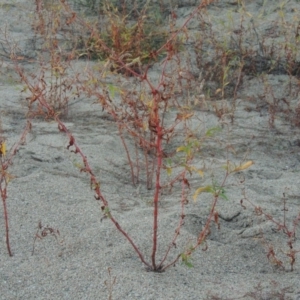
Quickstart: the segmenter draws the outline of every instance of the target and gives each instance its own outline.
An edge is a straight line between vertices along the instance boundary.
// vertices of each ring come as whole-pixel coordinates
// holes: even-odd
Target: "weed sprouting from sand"
[[[25,87],[30,117],[42,116],[48,121],[55,121],[59,131],[67,137],[68,143],[67,149],[81,159],[80,171],[89,177],[91,188],[98,203],[104,219],[110,220],[131,245],[148,271],[162,272],[179,261],[191,266],[191,256],[198,247],[207,248],[207,238],[212,223],[219,227],[219,216],[216,207],[219,200],[227,201],[229,197],[226,186],[229,177],[234,173],[243,171],[252,166],[253,161],[244,161],[235,166],[226,155],[226,162],[222,161],[215,168],[222,171],[208,184],[201,181],[206,174],[205,157],[202,146],[215,135],[225,137],[221,129],[234,120],[238,90],[246,76],[256,76],[263,84],[261,101],[268,105],[269,127],[275,127],[278,113],[294,114],[293,125],[298,124],[295,118],[299,115],[299,105],[294,112],[286,98],[280,99],[273,92],[268,76],[280,72],[292,76],[298,72],[295,49],[288,47],[291,35],[280,45],[267,45],[267,37],[258,35],[255,23],[247,11],[244,1],[238,1],[238,7],[242,13],[237,28],[229,28],[230,34],[222,40],[213,29],[214,20],[207,18],[206,8],[215,1],[211,0],[203,1],[193,10],[182,24],[178,26],[176,13],[171,7],[169,17],[162,30],[152,31],[148,16],[148,4],[140,10],[133,10],[137,18],[133,21],[126,12],[126,3],[122,2],[121,9],[106,1],[101,11],[106,22],[104,31],[98,22],[92,23],[73,11],[65,0],[52,1],[48,8],[43,0],[37,0],[34,27],[37,38],[43,41],[38,57],[39,69],[34,74],[26,73],[13,50],[10,57]],[[109,197],[103,193],[101,182],[94,173],[92,163],[80,145],[80,141],[63,120],[70,99],[78,96],[93,98],[96,106],[112,119],[124,149],[131,175],[132,185],[144,184],[148,190],[153,192],[153,214],[151,251],[149,259],[131,236],[119,223],[110,205]],[[191,196],[195,199],[209,193],[211,201],[205,224],[194,241],[174,255],[185,219],[185,208]],[[175,231],[159,260],[158,253],[160,244],[159,231],[160,205],[163,192],[176,190],[180,190],[180,212]],[[286,221],[278,222],[257,206],[255,211],[262,214],[288,236],[288,255],[292,271],[297,251],[293,247],[293,234],[300,218],[296,219],[292,229],[287,226]],[[221,125],[208,128],[197,117],[199,98],[206,105],[210,104]],[[201,74],[196,74],[193,69],[189,54],[182,55],[182,51],[192,40],[198,69],[204,70]],[[194,17],[198,19],[201,34],[192,36],[186,28]],[[84,61],[86,66],[74,75],[68,74],[75,59]],[[48,234],[57,236],[57,232],[49,227],[44,228],[40,225],[35,240]],[[259,47],[248,46],[245,37],[247,30],[252,32]],[[155,62],[160,72],[158,79],[152,79],[151,68]],[[6,198],[6,181],[1,179],[1,192],[3,203]],[[269,246],[268,259],[276,261],[276,251]],[[229,149],[230,145],[220,142],[218,150]],[[292,25],[282,22],[284,30],[295,29]],[[90,6],[96,6],[96,1],[86,1]],[[93,59],[93,66],[88,65]]]
[[[284,300],[291,299],[288,295],[289,293],[293,288],[289,286],[283,288],[279,288],[279,283],[273,280],[267,283],[270,288],[265,288],[266,282],[260,283],[262,282],[260,282],[254,286],[252,291],[250,291],[243,295],[234,297],[226,298],[221,295],[217,295],[210,292],[205,299],[208,300],[235,300],[252,299],[256,300],[269,299]]]
[[[108,278],[104,283],[107,288],[108,292],[108,300],[112,300],[113,298],[113,289],[116,284],[117,280],[117,277],[112,275],[112,269],[109,267],[107,270],[108,274]]]
[[[281,22],[274,22],[274,26],[265,30],[259,30],[259,26],[265,12],[261,12],[256,15],[248,11],[248,1],[240,1],[237,10],[239,14],[238,20],[233,17],[234,10],[223,16],[211,17],[205,9],[198,12],[197,17],[200,23],[201,33],[195,33],[194,40],[198,68],[203,70],[203,77],[206,81],[205,94],[207,98],[215,100],[222,99],[223,104],[212,104],[218,117],[229,116],[233,122],[239,88],[243,86],[244,78],[251,79],[257,78],[262,84],[265,90],[261,95],[261,103],[268,108],[270,128],[275,128],[278,116],[284,116],[293,125],[298,126],[298,104],[295,104],[284,95],[299,94],[299,85],[294,81],[298,81],[300,73],[300,66],[298,53],[299,43],[299,17],[295,11],[292,20],[286,19],[285,14],[288,9],[284,4],[278,10]],[[274,75],[285,75],[289,75],[289,80],[284,84],[281,95],[275,94],[273,84]],[[214,27],[220,28],[226,26],[226,36],[218,34],[219,30],[214,30]],[[252,41],[247,40],[250,32],[253,36]]]
[[[99,24],[99,31],[95,31],[98,27],[94,26],[92,31],[90,37],[81,39],[81,45],[77,46],[82,49],[78,51],[80,57],[87,57],[94,59],[104,60],[111,56],[112,51],[117,56],[122,56],[122,61],[138,72],[141,65],[151,61],[157,57],[152,54],[164,44],[167,36],[167,32],[163,30],[156,30],[153,26],[153,22],[149,16],[149,9],[150,1],[147,2],[141,11],[139,11],[136,19],[133,23],[130,17],[131,17],[132,13],[120,13],[111,1],[106,1],[103,5],[103,13],[107,19],[107,25],[104,27]],[[111,67],[116,69],[117,71],[126,72],[123,68],[118,69],[117,65]],[[104,44],[108,47],[103,47]]]
[[[41,240],[48,236],[51,236],[55,238],[58,244],[60,244],[64,241],[60,240],[59,242],[59,238],[60,234],[59,230],[51,227],[47,225],[47,226],[42,225],[42,223],[43,222],[39,221],[37,230],[34,238],[32,250],[32,255],[34,255],[35,250],[35,246],[37,239]]]
[[[265,298],[271,299],[275,299],[282,300],[289,299],[288,295],[287,295],[291,289],[291,287],[290,286],[283,288],[278,288],[278,282],[274,281],[269,282],[271,283],[272,290],[270,291],[264,288],[262,283],[258,283],[254,288],[254,290],[245,294],[243,298],[249,299],[267,299]]]
[[[280,220],[269,213],[264,209],[254,204],[245,196],[241,201],[241,205],[245,208],[243,202],[245,201],[251,204],[255,211],[256,215],[260,216],[264,216],[266,221],[272,222],[276,227],[276,232],[282,233],[286,240],[286,247],[278,249],[278,247],[274,246],[272,242],[270,242],[263,238],[263,243],[266,249],[267,253],[267,257],[270,263],[282,269],[285,269],[286,262],[280,257],[286,257],[290,266],[290,271],[294,271],[294,265],[296,261],[296,257],[299,252],[300,254],[300,249],[295,249],[296,237],[296,233],[300,223],[300,212],[295,216],[293,218],[292,222],[288,223],[287,218],[288,207],[287,204],[287,199],[285,193],[283,193],[283,210],[282,208],[283,213],[282,220]],[[264,234],[262,230],[262,237]]]
[[[14,144],[12,148],[7,151],[7,142],[4,137],[2,133],[2,128],[0,128],[0,159],[1,163],[0,170],[1,174],[0,175],[0,190],[3,207],[3,212],[5,227],[5,235],[6,245],[9,256],[13,256],[10,244],[9,233],[9,225],[7,205],[8,191],[8,185],[14,177],[9,171],[9,166],[13,164],[13,159],[16,155],[20,146],[24,144],[26,140],[26,135],[31,129],[31,123],[28,119],[27,124],[20,137],[17,143]]]
[[[104,217],[111,220],[132,246],[148,270],[160,272],[173,265],[181,258],[184,262],[188,262],[191,253],[198,247],[204,243],[210,226],[211,221],[217,220],[215,208],[217,202],[220,197],[226,198],[224,187],[227,177],[236,170],[227,168],[223,182],[219,185],[215,183],[210,190],[213,197],[212,206],[205,226],[193,246],[171,260],[167,260],[171,250],[176,246],[177,239],[184,222],[184,209],[190,188],[189,177],[194,173],[204,174],[202,170],[193,166],[192,162],[200,151],[200,141],[195,132],[190,129],[189,122],[194,115],[190,107],[182,105],[176,94],[183,95],[184,89],[190,88],[194,76],[189,76],[190,72],[184,68],[178,50],[177,38],[181,32],[186,35],[185,26],[197,13],[212,1],[201,4],[193,11],[181,27],[170,35],[164,43],[157,49],[148,50],[143,46],[148,55],[156,58],[163,54],[161,75],[157,84],[151,81],[148,73],[150,65],[138,70],[135,63],[135,56],[128,62],[128,50],[118,36],[113,42],[117,48],[113,50],[96,32],[94,27],[80,18],[73,18],[72,23],[78,22],[92,33],[93,37],[99,40],[97,52],[105,51],[109,54],[100,75],[103,79],[99,81],[99,74],[91,69],[86,73],[87,79],[82,79],[76,76],[76,91],[96,98],[104,111],[113,117],[118,129],[131,169],[134,185],[142,168],[138,155],[141,148],[144,158],[144,164],[147,188],[151,190],[153,181],[153,224],[152,247],[150,262],[146,259],[138,246],[117,221],[101,188],[101,183],[96,178],[87,157],[80,147],[74,135],[63,122],[55,102],[51,102],[53,92],[62,86],[68,90],[68,85],[61,81],[57,82],[47,81],[46,72],[53,74],[53,58],[63,54],[62,47],[58,42],[56,37],[58,30],[63,28],[62,21],[68,22],[68,16],[75,16],[65,1],[60,1],[51,14],[55,18],[45,22],[47,14],[37,6],[37,10],[39,14],[39,22],[36,27],[40,35],[50,42],[49,55],[49,64],[41,64],[40,76],[31,79],[16,61],[15,68],[24,84],[31,95],[28,99],[30,106],[37,103],[38,111],[32,112],[32,116],[43,112],[47,119],[56,121],[60,132],[66,134],[69,140],[68,150],[81,157],[82,165],[80,171],[86,173],[90,178],[90,185],[95,193],[95,199],[101,202],[100,206]],[[180,183],[182,192],[180,204],[181,212],[176,232],[161,260],[157,260],[158,242],[158,232],[159,204],[163,187],[169,185],[174,186]],[[121,85],[103,84],[107,72],[117,78],[122,70],[122,74],[136,78],[141,83],[128,90]],[[128,136],[135,143],[137,157],[134,164],[127,143]],[[182,145],[178,144],[177,151],[167,150],[176,136],[182,139]],[[164,183],[164,173],[166,169],[169,174],[176,170],[177,174]],[[54,66],[54,76],[59,71],[67,72],[60,64]],[[143,64],[142,53],[138,53],[139,62]],[[115,32],[120,34],[121,28],[114,27]],[[113,21],[116,16],[107,14],[109,18]],[[141,40],[143,36],[135,35],[136,40]],[[170,26],[174,26],[175,19],[171,19]],[[125,38],[133,39],[125,31]],[[51,35],[45,34],[50,27]],[[41,232],[54,234],[48,230]],[[202,193],[198,188],[196,195]],[[62,74],[58,73],[56,77],[60,78]],[[170,110],[177,112],[170,115]],[[172,70],[167,70],[170,64]],[[67,16],[63,20],[60,16]],[[122,52],[116,51],[123,48]],[[63,65],[68,67],[68,62]],[[208,133],[205,138],[210,138]]]

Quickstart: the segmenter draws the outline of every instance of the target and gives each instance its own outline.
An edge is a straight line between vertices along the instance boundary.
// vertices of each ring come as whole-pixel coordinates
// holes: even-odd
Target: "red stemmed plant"
[[[69,86],[66,82],[58,80],[49,88],[45,75],[47,68],[46,64],[41,64],[42,68],[40,74],[30,78],[15,58],[15,68],[30,94],[28,98],[30,106],[36,103],[39,110],[34,113],[45,114],[46,118],[55,121],[58,125],[58,129],[68,137],[68,144],[67,149],[80,157],[83,167],[79,170],[89,175],[91,186],[95,193],[95,199],[101,203],[101,209],[105,217],[111,220],[117,229],[130,243],[146,268],[151,271],[161,272],[173,265],[180,259],[189,266],[189,259],[194,250],[205,242],[212,221],[218,224],[218,214],[215,208],[220,197],[226,198],[224,188],[227,178],[232,172],[241,171],[250,166],[252,162],[236,167],[227,162],[225,175],[220,185],[214,184],[196,189],[195,197],[202,192],[212,193],[213,198],[206,222],[193,245],[186,250],[180,251],[173,259],[168,259],[171,249],[174,248],[185,218],[185,206],[190,188],[188,175],[195,172],[203,173],[191,164],[199,150],[199,142],[194,132],[188,127],[188,122],[194,115],[193,111],[189,108],[180,104],[176,94],[176,89],[183,90],[181,83],[185,77],[189,85],[193,79],[193,75],[182,67],[177,38],[186,35],[186,26],[196,14],[214,1],[210,0],[203,1],[190,14],[180,28],[173,30],[170,36],[160,48],[149,52],[148,56],[154,59],[163,54],[165,56],[161,63],[160,77],[156,83],[151,80],[149,74],[150,65],[142,66],[140,57],[135,57],[128,62],[128,53],[113,50],[107,46],[97,29],[76,15],[70,8],[65,0],[60,0],[61,7],[67,16],[65,22],[67,26],[77,24],[90,33],[92,41],[96,43],[99,50],[108,55],[102,71],[102,75],[110,68],[114,75],[120,73],[136,79],[142,87],[139,91],[127,92],[124,88],[106,84],[91,69],[85,74],[87,79],[82,79],[83,76],[76,76],[71,81],[76,87],[76,91],[96,98],[103,110],[114,119],[130,165],[133,184],[137,183],[141,167],[137,154],[134,162],[127,137],[134,141],[136,154],[141,148],[144,154],[147,179],[147,188],[151,190],[153,181],[153,221],[152,248],[150,260],[146,259],[143,253],[131,237],[118,222],[111,211],[107,198],[103,193],[89,161],[73,134],[64,123],[60,114],[50,100],[49,93],[59,95],[55,91]],[[162,189],[168,186],[172,188],[175,183],[181,183],[181,210],[178,224],[167,248],[161,260],[157,260],[159,213],[159,204],[161,200]],[[49,49],[50,53],[50,72],[55,67],[57,79],[64,74],[68,66],[58,56],[63,51],[56,39],[52,37]],[[181,144],[176,153],[182,154],[178,165],[167,165],[167,161],[174,157],[174,151],[166,150],[173,140],[180,132],[184,132]],[[180,171],[166,185],[163,181],[163,173],[176,167],[181,167]],[[39,35],[46,37],[44,28],[45,22],[42,13],[40,0],[37,4],[37,12],[40,17]],[[167,118],[170,108],[176,109],[177,113],[171,121]],[[177,66],[176,74],[171,75],[168,69],[172,64]],[[64,56],[66,60],[74,58],[75,51]],[[176,19],[176,14],[172,12],[171,23],[172,27]],[[55,26],[55,34],[61,29]],[[120,98],[116,97],[115,92],[119,94]]]

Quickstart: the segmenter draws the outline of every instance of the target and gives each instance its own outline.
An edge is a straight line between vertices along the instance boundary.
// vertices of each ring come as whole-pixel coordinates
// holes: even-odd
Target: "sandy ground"
[[[283,219],[283,192],[286,196],[288,209],[287,220],[289,226],[299,212],[300,190],[299,172],[300,166],[299,129],[291,126],[290,122],[278,114],[275,121],[275,129],[269,129],[269,110],[264,107],[257,109],[263,87],[256,78],[246,78],[239,90],[234,123],[223,127],[216,140],[232,144],[236,153],[229,158],[238,164],[245,155],[256,163],[244,173],[245,181],[241,187],[235,184],[241,175],[235,175],[229,180],[227,190],[228,200],[219,201],[217,209],[220,215],[220,231],[213,226],[208,241],[208,251],[197,250],[192,257],[193,268],[189,268],[180,263],[163,273],[147,272],[134,251],[109,220],[101,220],[102,214],[89,185],[89,179],[76,168],[79,158],[67,150],[68,139],[58,131],[56,124],[40,119],[34,120],[32,131],[18,152],[9,171],[15,177],[9,185],[7,204],[9,215],[11,246],[14,256],[9,258],[6,248],[3,217],[1,205],[0,280],[0,299],[109,299],[109,282],[116,278],[112,291],[112,299],[296,299],[300,300],[300,261],[296,260],[293,273],[289,271],[288,259],[280,251],[287,251],[285,235],[277,232],[275,224],[256,215],[249,204],[244,210],[239,203],[244,188],[249,199],[279,220]],[[99,177],[103,192],[110,204],[113,214],[142,250],[148,261],[151,252],[152,216],[152,191],[147,191],[142,183],[138,188],[132,186],[128,164],[115,125],[92,99],[80,98],[70,105],[68,115],[64,120],[86,154],[95,173]],[[2,128],[9,148],[17,141],[26,123],[25,115],[27,110],[21,85],[14,81],[14,73],[6,70],[0,77],[0,100]],[[186,207],[185,223],[176,249],[169,255],[174,258],[190,239],[194,242],[207,215],[210,202],[209,196],[203,195],[195,203],[191,200]],[[180,210],[180,191],[175,189],[173,193],[163,195],[160,208],[159,233],[159,253],[164,253],[176,226]],[[1,27],[5,22],[10,24],[11,35],[17,39],[28,34],[28,39],[20,39],[25,49],[32,33],[24,24],[30,14],[17,9],[19,4],[25,5],[26,1],[9,2],[1,0]],[[226,161],[225,151],[220,144],[213,141],[204,146],[205,151],[203,158],[209,166]],[[284,262],[285,269],[277,267],[268,261],[266,248],[260,232],[267,241],[272,243]],[[61,232],[56,240],[52,235],[36,241],[33,255],[33,243],[39,222]],[[221,124],[211,109],[205,110],[198,109],[197,118],[208,128]],[[285,75],[269,75],[269,79],[276,94],[285,93],[289,77]],[[228,10],[232,1],[220,1],[219,6],[211,8],[211,13],[216,16],[221,9]],[[212,180],[208,177],[190,180],[194,188],[207,184]],[[248,7],[253,14],[259,11],[253,0]],[[158,76],[159,66],[154,66],[150,73],[153,78]],[[271,23],[276,17],[276,9],[267,15]],[[183,17],[192,7],[186,7],[180,11]],[[215,177],[219,179],[223,172],[216,168]],[[74,62],[74,68],[80,68],[82,62]],[[300,249],[300,242],[296,240],[294,249]],[[299,10],[299,3],[288,1]],[[297,100],[287,93],[289,99]],[[298,79],[294,78],[295,86]]]

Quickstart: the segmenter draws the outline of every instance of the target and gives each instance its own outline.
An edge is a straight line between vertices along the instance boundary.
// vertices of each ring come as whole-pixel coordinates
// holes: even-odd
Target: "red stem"
[[[1,185],[0,187],[2,202],[3,203],[4,217],[5,222],[6,236],[6,244],[9,256],[12,257],[13,255],[11,251],[9,239],[9,228],[8,217],[6,201],[7,197],[6,190],[6,180],[5,182],[5,186],[3,190]]]
[[[219,196],[217,194],[214,199],[213,204],[206,222],[204,227],[200,233],[197,239],[197,241],[195,245],[185,252],[186,255],[189,256],[200,246],[205,239],[208,231],[209,231],[210,223],[212,221],[214,214],[215,207],[218,201]],[[172,266],[180,259],[181,255],[180,253],[175,259],[168,264],[166,266],[162,267],[161,271],[164,271],[171,266]]]
[[[142,75],[131,69],[129,65],[122,61],[122,57],[117,56],[112,53],[110,48],[104,44],[100,45],[112,54],[110,59],[117,62],[126,70],[134,76],[146,82],[149,86],[154,97],[153,110],[153,114],[148,121],[153,121],[153,125],[152,129],[156,136],[155,142],[154,146],[156,150],[157,159],[156,168],[156,180],[154,198],[153,223],[153,230],[152,265],[146,262],[141,252],[132,240],[113,217],[109,209],[108,202],[102,194],[100,187],[91,169],[86,157],[78,146],[74,137],[55,113],[44,98],[43,89],[36,86],[32,86],[24,75],[22,71],[18,69],[19,74],[34,96],[32,102],[38,100],[41,106],[47,109],[50,117],[54,118],[58,124],[59,130],[63,132],[69,137],[70,141],[69,147],[75,148],[74,152],[81,156],[84,166],[81,171],[88,173],[90,177],[91,185],[95,191],[97,200],[101,200],[103,209],[107,217],[109,217],[116,227],[130,243],[140,258],[143,263],[154,271],[162,271],[162,266],[157,266],[156,261],[158,226],[159,203],[161,187],[161,170],[163,166],[162,162],[163,154],[162,143],[165,132],[163,129],[163,122],[159,118],[159,110],[160,94],[159,89],[164,83],[165,71],[167,64],[174,54],[170,51],[167,58],[164,62],[160,80],[156,89],[147,76],[147,71]],[[192,12],[185,22],[157,52],[161,52],[182,30],[195,15],[199,10],[215,1],[213,0],[203,0],[199,6],[195,9]],[[198,247],[205,237],[211,220],[213,216],[215,206],[217,202],[218,196],[216,194],[212,208],[205,227],[200,234],[196,244],[193,249]],[[94,33],[94,28],[77,17],[78,20]],[[60,1],[67,11],[71,11],[65,1]],[[180,258],[179,254],[176,259],[170,264],[163,268],[164,269],[173,264]],[[128,127],[128,132],[137,137],[137,132],[132,132]],[[165,256],[163,261],[167,258]]]
[[[160,124],[157,107],[152,111],[154,111],[154,115],[153,117],[156,121],[156,134],[157,132],[156,140],[157,162],[156,177],[156,181],[154,197],[153,226],[153,241],[152,256],[151,254],[152,260],[152,264],[153,270],[157,270],[156,262],[157,240],[158,224],[159,202],[161,186],[160,181],[161,172],[162,164],[162,158],[163,154],[162,145],[162,140],[163,136],[162,129],[160,125]],[[153,106],[158,106],[158,97],[155,97],[154,102],[155,102]]]
[[[129,242],[132,246],[140,258],[143,263],[148,267],[151,268],[151,265],[147,262],[145,260],[141,252],[133,241],[130,237],[122,228],[113,216],[109,209],[109,206],[107,201],[103,195],[100,188],[100,185],[96,179],[95,175],[94,175],[86,157],[78,145],[74,137],[61,120],[56,115],[55,119],[56,121],[59,125],[59,130],[66,133],[65,134],[72,140],[72,147],[76,147],[75,148],[74,152],[79,154],[80,155],[82,159],[84,164],[84,168],[85,169],[81,170],[89,174],[91,182],[91,185],[94,186],[94,190],[96,194],[96,199],[101,201],[104,207],[104,212],[107,208],[109,212],[108,216],[109,218],[117,228]],[[50,108],[46,102],[44,105],[47,109],[51,109]]]
[[[195,245],[189,249],[184,253],[186,256],[190,256],[202,243],[205,239],[207,235],[208,230],[209,232],[210,223],[213,219],[216,205],[218,201],[219,197],[219,194],[215,194],[217,195],[214,195],[214,198],[211,209],[210,208],[210,213],[208,217],[204,227],[200,233],[197,239],[197,241]],[[164,271],[171,266],[173,266],[180,258],[183,253],[178,255],[175,259],[165,266],[161,268],[161,271]],[[222,188],[225,184],[230,173],[226,172],[226,174],[221,185]]]
[[[22,133],[22,134],[18,142],[14,145],[10,151],[8,157],[4,160],[2,156],[1,159],[1,166],[0,187],[1,197],[3,205],[3,211],[5,223],[6,239],[6,244],[9,256],[13,256],[10,246],[9,233],[9,225],[7,207],[6,198],[7,200],[7,189],[8,181],[6,177],[7,176],[9,176],[6,171],[8,168],[17,152],[18,149],[21,144],[25,141],[26,135],[30,130],[31,129],[31,125],[30,121],[28,121],[26,127]],[[3,186],[2,184],[4,184],[4,188]]]
[[[131,172],[131,175],[132,183],[135,187],[138,180],[138,175],[135,175],[137,176],[137,180],[135,180],[135,176],[134,169],[133,165],[128,148],[126,143],[122,132],[122,128],[121,125],[118,125],[119,135],[124,148],[127,156],[127,160],[128,160]]]
[[[159,269],[163,268],[163,264],[167,258],[172,247],[176,246],[176,241],[180,233],[180,230],[183,224],[184,224],[184,220],[185,214],[184,215],[185,197],[185,188],[186,184],[184,180],[182,180],[182,186],[181,205],[181,213],[178,226],[177,227],[175,231],[175,235],[174,235],[173,239],[168,247],[168,248],[163,258],[160,263],[159,268]],[[185,170],[182,176],[182,179],[186,178],[185,177],[186,170]]]
[[[151,265],[145,260],[141,252],[133,241],[125,231],[121,227],[117,221],[113,217],[109,209],[109,206],[107,201],[103,195],[100,189],[100,185],[97,180],[88,162],[87,158],[82,151],[78,145],[74,137],[65,125],[59,118],[59,117],[47,102],[44,98],[43,91],[36,89],[30,83],[17,64],[16,68],[21,78],[25,83],[32,94],[42,107],[43,107],[47,110],[49,115],[53,117],[58,124],[59,130],[67,135],[70,141],[69,147],[75,147],[74,153],[80,155],[83,161],[84,167],[81,171],[88,173],[90,177],[91,184],[94,188],[96,195],[96,199],[102,202],[104,211],[108,210],[107,216],[109,217],[116,227],[130,243],[140,258],[143,263],[151,270]]]

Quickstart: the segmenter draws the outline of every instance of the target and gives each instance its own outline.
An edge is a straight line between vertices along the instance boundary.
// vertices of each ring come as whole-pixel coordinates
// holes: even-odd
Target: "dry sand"
[[[276,249],[287,249],[285,236],[277,232],[274,224],[255,215],[249,204],[244,210],[239,203],[242,197],[241,188],[233,185],[239,175],[232,178],[227,189],[228,200],[219,201],[217,209],[220,214],[221,230],[213,228],[208,240],[208,251],[197,250],[192,257],[193,268],[189,268],[180,263],[163,273],[147,272],[130,245],[108,219],[102,220],[102,212],[89,186],[89,179],[76,168],[77,157],[66,149],[68,138],[58,131],[56,124],[37,118],[25,144],[19,150],[9,171],[15,177],[9,185],[7,205],[9,217],[11,245],[14,256],[9,258],[6,250],[4,225],[1,204],[0,283],[0,299],[109,299],[109,267],[116,280],[112,294],[113,299],[300,299],[300,260],[296,260],[293,272],[289,272],[289,263],[285,262],[286,270],[280,269],[268,262],[266,249],[260,235],[261,229],[265,234],[265,239],[273,243]],[[255,160],[255,165],[244,172],[246,193],[250,200],[281,220],[283,215],[282,194],[286,194],[288,205],[287,219],[290,223],[299,212],[300,190],[300,137],[298,128],[293,128],[284,117],[278,116],[275,121],[275,129],[270,130],[268,109],[257,110],[257,104],[247,100],[252,99],[258,100],[263,88],[256,78],[246,79],[239,91],[234,123],[229,129],[225,126],[218,139],[232,142],[237,153],[231,157],[237,164],[247,152],[247,159]],[[95,173],[99,177],[103,192],[110,204],[113,214],[142,250],[148,261],[151,252],[152,216],[151,193],[142,185],[138,188],[132,186],[128,164],[114,124],[91,99],[80,98],[70,105],[65,123],[74,134],[88,158]],[[26,123],[26,108],[24,97],[20,92],[22,87],[9,78],[10,74],[2,74],[0,80],[0,101],[2,126],[9,148],[16,142]],[[24,47],[30,44],[31,32],[25,22],[29,16],[24,7],[27,1],[8,1],[0,0],[1,27],[7,21],[10,26],[11,35],[22,43]],[[164,253],[178,221],[180,192],[175,189],[174,193],[163,195],[160,208],[159,253]],[[186,208],[186,217],[178,248],[171,253],[172,259],[188,239],[195,240],[207,214],[210,198],[202,195],[197,202],[190,201]],[[39,222],[60,231],[57,241],[52,235],[36,241],[32,256],[33,243]],[[208,165],[212,156],[216,162],[224,162],[226,158],[219,145],[211,142],[205,148]],[[212,111],[197,110],[197,116],[208,128],[220,124]],[[284,93],[284,87],[289,78],[285,75],[268,75],[276,94]],[[220,1],[219,6],[210,8],[213,15],[226,14],[234,1]],[[270,11],[262,24],[272,23],[278,12],[266,6]],[[260,5],[250,0],[248,9],[254,14],[260,12]],[[210,182],[210,177],[191,181],[193,188]],[[185,16],[192,7],[184,7],[179,10],[179,16]],[[150,70],[153,77],[158,76],[159,65]],[[300,8],[296,1],[287,1],[299,12]],[[74,62],[74,68],[80,68],[82,62]],[[300,244],[297,239],[294,247],[300,250]],[[21,12],[18,5],[24,5]]]

